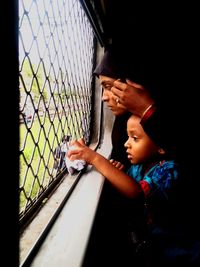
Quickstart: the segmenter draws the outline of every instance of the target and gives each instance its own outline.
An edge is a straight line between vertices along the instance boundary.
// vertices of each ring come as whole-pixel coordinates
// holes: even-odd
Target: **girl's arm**
[[[93,165],[103,176],[111,182],[113,186],[117,188],[121,193],[129,198],[135,198],[139,197],[142,193],[142,190],[139,184],[125,173],[118,169],[110,163],[110,161],[98,153],[92,150],[81,142],[76,141],[72,144],[76,146],[76,149],[68,151],[68,156],[70,160],[80,159],[84,160],[89,164]]]

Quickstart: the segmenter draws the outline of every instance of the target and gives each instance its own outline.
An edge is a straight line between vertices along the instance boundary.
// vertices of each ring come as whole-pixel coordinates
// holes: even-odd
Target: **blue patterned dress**
[[[179,177],[179,168],[177,164],[172,160],[163,160],[156,163],[147,171],[144,170],[144,166],[140,164],[131,166],[127,173],[131,177],[138,182],[141,186],[144,193],[144,209],[146,221],[149,231],[149,236],[154,245],[154,251],[156,251],[156,257],[169,258],[177,257],[176,253],[183,253],[179,249],[177,243],[175,245],[175,251],[173,247],[175,240],[179,234],[177,231],[177,225],[175,221],[173,208],[175,197],[174,199],[176,185],[178,181]]]

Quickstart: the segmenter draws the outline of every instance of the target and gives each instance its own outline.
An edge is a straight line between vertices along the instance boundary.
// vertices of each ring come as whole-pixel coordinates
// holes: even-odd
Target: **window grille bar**
[[[20,175],[19,189],[20,205],[20,213],[19,215],[21,226],[38,208],[46,197],[68,172],[63,160],[62,146],[64,136],[68,135],[73,139],[84,137],[86,143],[89,143],[91,131],[92,89],[93,78],[92,73],[94,65],[95,47],[95,38],[94,31],[87,16],[82,6],[78,0],[59,1],[39,0],[19,0],[19,80],[20,102]]]

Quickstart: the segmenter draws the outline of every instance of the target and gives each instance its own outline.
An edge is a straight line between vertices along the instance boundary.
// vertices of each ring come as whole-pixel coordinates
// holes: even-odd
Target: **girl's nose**
[[[129,141],[128,143],[129,139],[125,142],[124,147],[127,148],[129,147]]]

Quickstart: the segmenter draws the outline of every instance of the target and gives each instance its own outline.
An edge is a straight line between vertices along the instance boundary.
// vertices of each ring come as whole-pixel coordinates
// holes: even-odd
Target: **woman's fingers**
[[[136,88],[139,89],[145,90],[145,88],[141,85],[131,81],[132,80],[126,79],[127,84],[131,85],[131,86]]]

